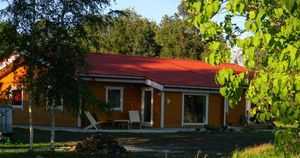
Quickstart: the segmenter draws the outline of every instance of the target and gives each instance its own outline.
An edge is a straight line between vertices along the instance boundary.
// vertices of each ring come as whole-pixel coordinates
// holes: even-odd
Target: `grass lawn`
[[[299,158],[300,156],[300,155],[297,155],[289,154],[285,156],[284,153],[280,152],[276,152],[274,148],[271,144],[262,144],[262,145],[251,147],[246,148],[242,150],[237,150],[232,154],[232,158],[239,158],[243,157],[250,158],[271,158],[278,157],[282,158],[286,157],[295,158]]]
[[[128,149],[133,149],[133,151],[141,150],[141,152],[131,152],[122,156],[123,157],[167,157],[191,157],[195,157],[199,152],[201,156],[206,154],[210,157],[225,156],[231,156],[234,151],[238,149],[242,150],[246,148],[271,142],[273,138],[272,132],[254,132],[232,133],[223,133],[215,132],[217,133],[201,132],[182,132],[178,133],[155,133],[151,134],[123,133],[104,133],[102,134],[112,135],[122,144]],[[66,158],[70,157],[75,158],[79,156],[75,153],[66,150],[62,152],[51,153],[44,151],[36,151],[32,153],[25,152],[28,146],[28,141],[29,135],[28,130],[15,128],[12,137],[12,143],[8,144],[0,144],[0,157],[9,158],[21,157],[24,158],[34,157],[37,155],[42,155],[48,157],[61,157]],[[71,146],[88,136],[92,135],[92,133],[87,133],[56,131],[56,140],[59,147]],[[34,142],[36,148],[47,150],[50,135],[50,131],[34,130]],[[119,157],[121,156],[107,155],[102,155],[101,157]]]

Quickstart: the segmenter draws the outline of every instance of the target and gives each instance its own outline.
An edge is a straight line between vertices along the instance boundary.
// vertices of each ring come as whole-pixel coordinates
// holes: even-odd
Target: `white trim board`
[[[141,98],[142,96],[141,101],[142,101],[141,104],[141,123],[142,121],[143,125],[147,125],[152,126],[153,124],[153,105],[154,101],[153,98],[154,100],[153,96],[154,92],[153,94],[154,91],[153,88],[142,88],[142,93]],[[151,93],[151,112],[150,125],[149,123],[144,121],[144,110],[145,102],[144,98],[145,94],[145,91],[150,91]]]
[[[108,78],[123,79],[139,79],[143,80],[145,79],[144,77],[136,76],[125,76],[109,75],[97,75],[81,74],[76,74],[80,77],[84,77],[99,78]]]
[[[211,90],[195,89],[187,89],[171,88],[164,88],[164,91],[167,92],[175,92],[190,93],[199,93],[208,94],[212,93],[214,94],[218,94],[220,93],[219,90]]]

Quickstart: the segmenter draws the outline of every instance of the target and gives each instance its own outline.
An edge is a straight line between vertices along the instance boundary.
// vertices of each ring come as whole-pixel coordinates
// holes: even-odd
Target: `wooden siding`
[[[208,113],[208,124],[212,126],[221,127],[223,125],[224,115],[224,101],[223,97],[219,94],[209,94],[209,98]]]
[[[182,93],[180,92],[165,92],[165,105],[164,110],[165,108],[164,117],[164,124],[166,128],[177,128],[181,127],[182,123]],[[167,104],[167,103],[169,99],[171,103]]]
[[[28,93],[25,91],[23,91],[23,108],[17,108],[13,110],[13,124],[28,124]],[[9,86],[14,87],[16,87],[20,78],[25,72],[24,67],[23,69],[22,67],[17,69],[14,73],[11,73],[4,77],[0,79],[1,87],[1,93],[5,92]],[[51,122],[50,117],[50,112],[47,112],[45,106],[37,107],[38,106],[33,106],[32,110],[33,118],[33,124],[36,125],[50,125]],[[56,125],[61,126],[77,126],[77,116],[75,116],[70,113],[65,109],[63,110],[65,111],[57,111],[56,114]],[[8,105],[8,102],[1,104],[4,105]]]
[[[123,111],[113,110],[111,114],[112,115],[105,114],[91,108],[89,109],[92,113],[97,119],[104,122],[108,122],[114,120],[129,120],[128,110],[136,110],[140,112],[141,115],[142,89],[143,88],[149,87],[143,84],[125,83],[102,82],[92,82],[91,81],[90,86],[95,93],[96,93],[96,97],[100,100],[105,101],[106,97],[106,86],[111,87],[122,87],[124,88],[123,97]],[[152,127],[160,127],[161,100],[160,91],[154,89],[153,92],[153,123]]]
[[[228,112],[229,110],[227,117],[228,117],[227,120],[227,124],[231,126],[242,126],[242,118],[245,117],[246,106],[245,93],[244,93],[241,99],[238,103],[238,105],[233,108],[230,108],[229,106]]]
[[[97,120],[99,120],[105,122],[115,120],[129,120],[128,110],[135,110],[140,111],[141,109],[141,89],[143,86],[142,84],[124,83],[101,82],[91,82],[90,85],[91,89],[95,92],[96,97],[100,100],[105,102],[106,98],[106,86],[113,87],[123,87],[123,110],[121,111],[117,110],[113,110],[111,114],[111,115],[106,114],[90,108],[91,109],[87,109],[92,112],[92,114],[96,116]]]
[[[150,87],[143,84],[128,83],[100,82],[93,81],[89,83],[91,88],[95,93],[97,98],[102,101],[105,101],[106,97],[106,86],[115,87],[124,87],[123,98],[123,111],[113,111],[110,116],[92,108],[87,108],[96,118],[98,120],[105,122],[115,120],[129,120],[128,111],[131,110],[136,110],[141,112],[142,88],[148,88]],[[165,92],[164,105],[164,127],[169,128],[178,128],[182,126],[182,92]],[[223,126],[224,110],[224,98],[219,94],[209,94],[208,117],[208,124],[214,126]],[[236,126],[241,126],[241,117],[244,117],[245,113],[245,99],[244,95],[238,105],[233,109],[229,108],[229,112],[226,120],[229,125]],[[56,126],[70,126],[77,127],[77,118],[76,114],[71,114],[65,107],[64,111],[56,111]],[[24,102],[23,109],[13,109],[13,124],[28,124],[28,94],[25,90],[23,98]],[[158,128],[160,127],[161,119],[161,94],[159,90],[153,89],[153,127]],[[19,68],[13,73],[11,73],[0,79],[1,90],[2,94],[9,86],[16,87],[20,76],[25,72],[23,68]],[[50,125],[50,112],[47,112],[44,106],[41,107],[33,106],[33,121],[34,125]],[[89,125],[89,123],[83,114],[82,117],[82,127]],[[7,105],[7,103],[0,103],[3,105]],[[196,126],[187,126],[191,128]],[[170,100],[169,104],[166,103]]]

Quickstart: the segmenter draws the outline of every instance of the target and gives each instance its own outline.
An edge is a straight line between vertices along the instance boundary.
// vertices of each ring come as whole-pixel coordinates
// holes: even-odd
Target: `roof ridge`
[[[185,58],[185,59],[178,58],[164,57],[156,56],[152,57],[137,55],[120,54],[115,54],[110,52],[103,52],[99,53],[90,53],[88,54],[97,55],[103,55],[118,56],[136,57],[139,58],[153,59],[164,60],[169,60],[184,61],[189,61],[201,63],[206,63],[206,62],[199,60],[189,59]]]

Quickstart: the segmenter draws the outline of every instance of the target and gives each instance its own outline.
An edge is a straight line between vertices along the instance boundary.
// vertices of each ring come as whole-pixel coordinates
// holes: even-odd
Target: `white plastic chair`
[[[84,111],[84,112],[91,124],[83,129],[86,130],[92,128],[96,128],[94,129],[99,130],[102,128],[98,125],[102,122],[98,121],[98,123],[91,114],[90,112],[86,111]]]
[[[141,128],[141,123],[140,116],[138,111],[129,111],[129,116],[131,127],[132,128],[134,123],[140,124],[139,125],[140,130]]]

